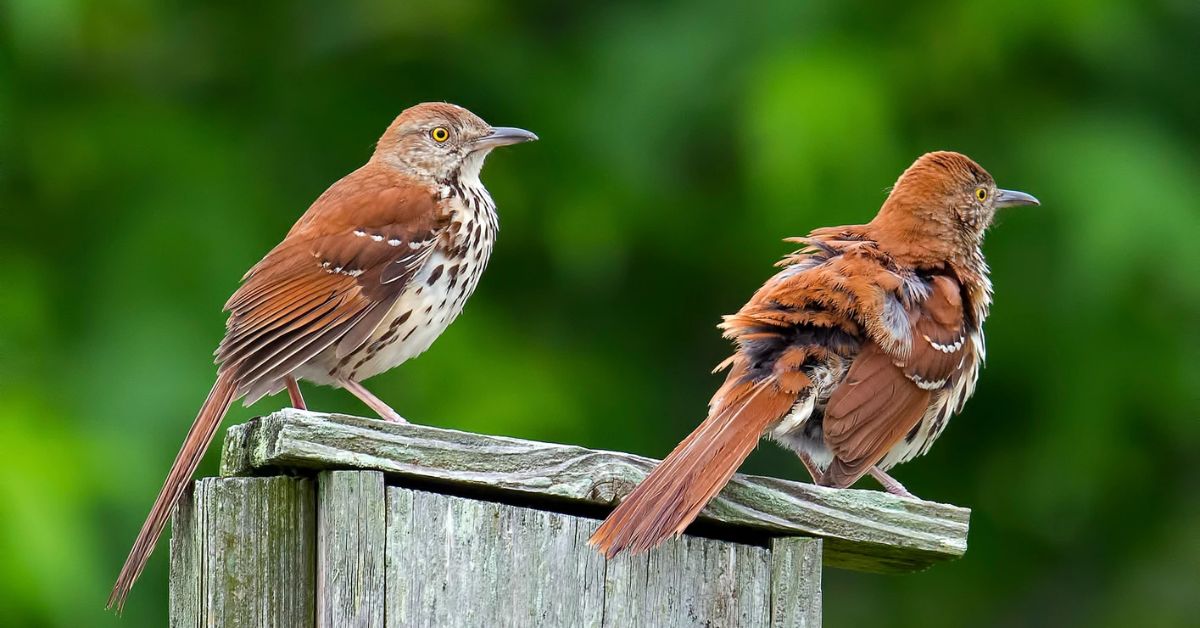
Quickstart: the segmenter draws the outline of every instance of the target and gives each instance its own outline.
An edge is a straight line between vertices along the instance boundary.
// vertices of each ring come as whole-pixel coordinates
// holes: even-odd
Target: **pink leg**
[[[886,491],[892,494],[912,499],[919,499],[905,488],[903,485],[886,473],[875,466],[872,466],[869,471],[870,475],[884,487]]]
[[[290,375],[284,377],[284,379],[292,407],[301,410],[307,410],[307,408],[296,379]]]
[[[370,392],[358,382],[347,380],[339,380],[340,385],[353,394],[385,420],[400,423],[409,423],[384,402]]]

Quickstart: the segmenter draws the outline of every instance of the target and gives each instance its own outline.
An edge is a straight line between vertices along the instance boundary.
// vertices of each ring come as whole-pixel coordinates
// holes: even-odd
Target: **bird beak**
[[[1030,205],[1037,206],[1041,205],[1038,199],[1031,195],[1023,192],[1000,189],[995,199],[994,207],[1001,208]]]
[[[474,140],[474,144],[477,149],[486,148],[490,148],[539,140],[534,133],[523,129],[512,127],[494,127],[491,133]]]

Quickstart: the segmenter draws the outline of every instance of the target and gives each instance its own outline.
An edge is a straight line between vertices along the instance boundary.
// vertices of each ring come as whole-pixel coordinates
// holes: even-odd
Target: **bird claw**
[[[410,422],[389,407],[386,412],[380,412],[380,418],[386,421],[401,424],[408,424]]]

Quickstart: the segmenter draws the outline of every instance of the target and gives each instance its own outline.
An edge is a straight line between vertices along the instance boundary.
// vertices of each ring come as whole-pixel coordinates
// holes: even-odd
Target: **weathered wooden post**
[[[224,443],[222,477],[201,479],[176,509],[171,540],[171,626],[389,627],[414,626],[820,626],[822,565],[878,572],[914,571],[965,553],[969,510],[947,505],[899,499],[882,492],[828,489],[770,478],[738,475],[700,518],[701,536],[685,536],[645,555],[606,561],[584,544],[611,503],[631,490],[655,462],[639,456],[345,416],[287,410],[231,428]]]

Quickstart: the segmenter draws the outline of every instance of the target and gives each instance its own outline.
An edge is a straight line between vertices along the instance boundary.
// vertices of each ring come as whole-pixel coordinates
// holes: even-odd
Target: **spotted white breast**
[[[332,383],[340,378],[361,381],[395,367],[427,350],[463,310],[466,301],[475,289],[492,252],[498,229],[498,221],[493,201],[484,187],[476,180],[459,184],[444,184],[439,193],[451,206],[450,223],[424,265],[415,273],[386,316],[359,350],[340,360],[333,360],[331,354],[298,372],[304,379],[318,383]]]

